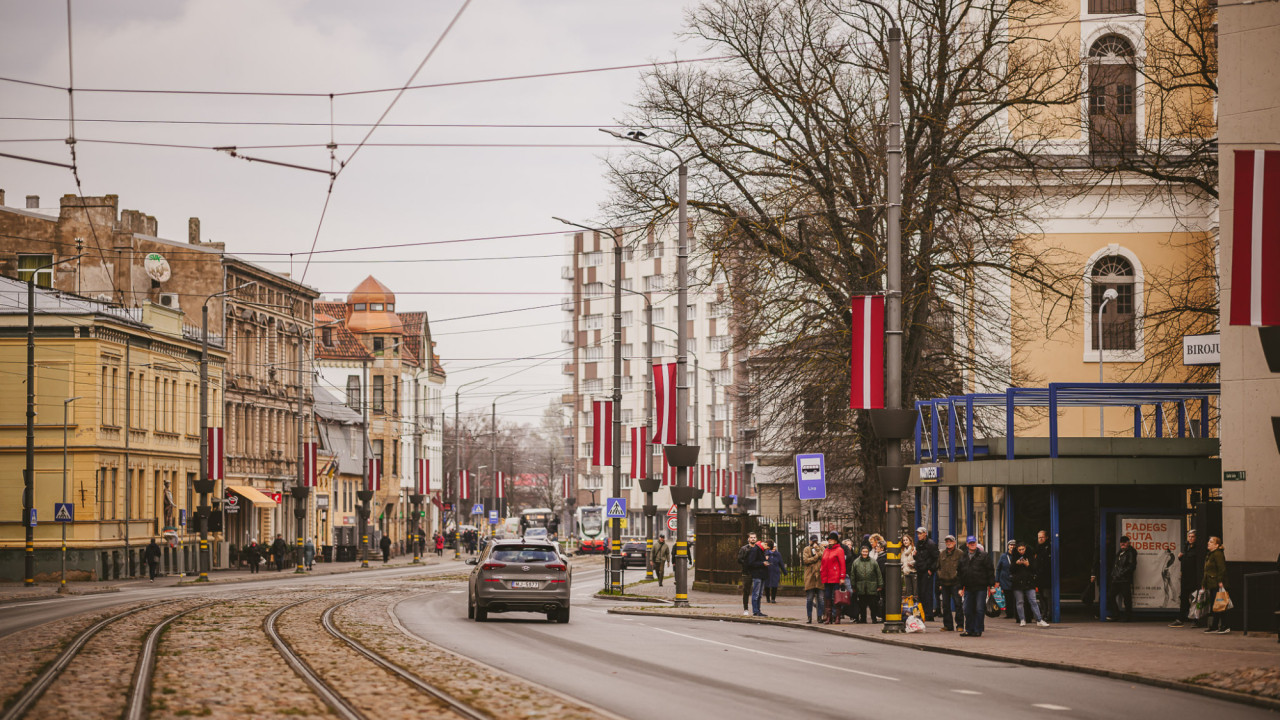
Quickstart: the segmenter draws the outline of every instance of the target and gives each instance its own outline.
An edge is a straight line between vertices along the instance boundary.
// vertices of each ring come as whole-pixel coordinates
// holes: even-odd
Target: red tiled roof
[[[346,326],[347,307],[344,303],[326,302],[315,302],[314,307],[315,317],[328,316],[339,322],[329,326],[330,331],[331,344],[327,345],[318,341],[315,346],[317,359],[328,360],[370,360],[374,357]],[[317,322],[318,326],[324,322]]]

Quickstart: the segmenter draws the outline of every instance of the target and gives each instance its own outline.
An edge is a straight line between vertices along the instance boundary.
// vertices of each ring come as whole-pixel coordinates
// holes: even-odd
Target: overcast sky
[[[371,273],[398,293],[399,310],[427,310],[452,387],[477,378],[516,374],[477,391],[463,406],[488,406],[494,395],[522,388],[543,393],[504,399],[498,411],[512,421],[536,422],[544,405],[563,388],[559,357],[564,240],[552,215],[591,221],[605,198],[602,161],[610,147],[369,147],[360,150],[338,179],[315,247],[319,251],[375,245],[556,232],[524,238],[316,255],[304,279],[328,298],[340,298]],[[160,236],[185,241],[188,217],[200,217],[203,236],[270,268],[289,272],[289,259],[250,252],[294,253],[295,278],[315,237],[329,181],[326,175],[241,161],[211,150],[108,145],[88,140],[118,140],[203,146],[314,144],[320,147],[243,149],[243,154],[328,169],[331,104],[327,96],[298,98],[77,92],[74,97],[80,173],[85,195],[118,194],[121,206],[157,216]],[[88,2],[72,3],[74,86],[87,89],[211,90],[322,93],[399,87],[405,84],[457,11],[463,0],[264,2],[260,0]],[[424,84],[644,63],[703,54],[706,48],[678,39],[687,0],[473,0],[414,83]],[[378,128],[369,143],[440,143],[618,145],[594,128],[616,122],[639,90],[639,69],[409,91],[396,105],[384,123],[584,125],[580,128]],[[68,86],[68,14],[64,3],[0,0],[0,77]],[[0,81],[0,151],[67,163],[67,92]],[[23,207],[25,195],[40,195],[42,208],[56,209],[60,195],[76,191],[68,170],[0,158],[0,183],[11,206]],[[336,98],[331,107],[336,123],[374,123],[392,101],[393,92]],[[335,127],[338,160],[348,157],[368,127]],[[231,124],[91,122],[105,120],[224,121]],[[539,306],[555,307],[451,321],[453,317]],[[552,357],[540,365],[525,360],[480,368],[510,357]]]

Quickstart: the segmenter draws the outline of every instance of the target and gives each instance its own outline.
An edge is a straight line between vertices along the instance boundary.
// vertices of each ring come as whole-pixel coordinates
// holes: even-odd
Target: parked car
[[[487,621],[489,613],[522,612],[545,613],[548,621],[568,623],[570,616],[571,571],[568,560],[561,555],[556,546],[545,540],[525,540],[496,540],[477,558],[466,560],[467,564],[475,566],[470,575],[468,589],[468,617],[479,622]]]

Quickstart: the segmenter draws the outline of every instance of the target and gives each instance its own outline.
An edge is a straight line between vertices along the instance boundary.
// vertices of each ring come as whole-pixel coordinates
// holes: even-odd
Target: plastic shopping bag
[[[997,586],[992,596],[998,608],[1002,609],[1006,609],[1006,599],[1001,587]]]
[[[1219,613],[1224,612],[1234,606],[1226,590],[1221,588],[1217,593],[1213,605],[1213,613]]]
[[[1194,621],[1203,618],[1206,612],[1205,593],[1204,589],[1198,589],[1190,594],[1190,607],[1188,611],[1188,618]]]
[[[913,614],[907,617],[905,622],[906,633],[924,632],[926,628],[924,621],[918,616]]]

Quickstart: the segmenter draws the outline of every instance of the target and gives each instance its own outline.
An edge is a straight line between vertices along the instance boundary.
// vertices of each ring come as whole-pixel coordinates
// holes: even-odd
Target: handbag
[[[1190,605],[1188,612],[1188,619],[1195,621],[1204,617],[1206,608],[1205,597],[1205,591],[1202,589],[1197,589],[1191,593],[1189,597]]]
[[[1002,609],[1006,608],[1006,599],[1001,587],[997,586],[993,593],[992,598],[995,602],[998,608]]]
[[[985,610],[987,616],[994,618],[999,616],[1001,612],[1001,608],[995,601],[994,595],[991,595],[987,598]]]
[[[836,590],[833,599],[833,603],[837,606],[848,606],[852,604],[851,592],[844,590]]]
[[[1225,589],[1220,589],[1217,593],[1212,607],[1213,613],[1220,613],[1225,611],[1234,607],[1229,595]]]

